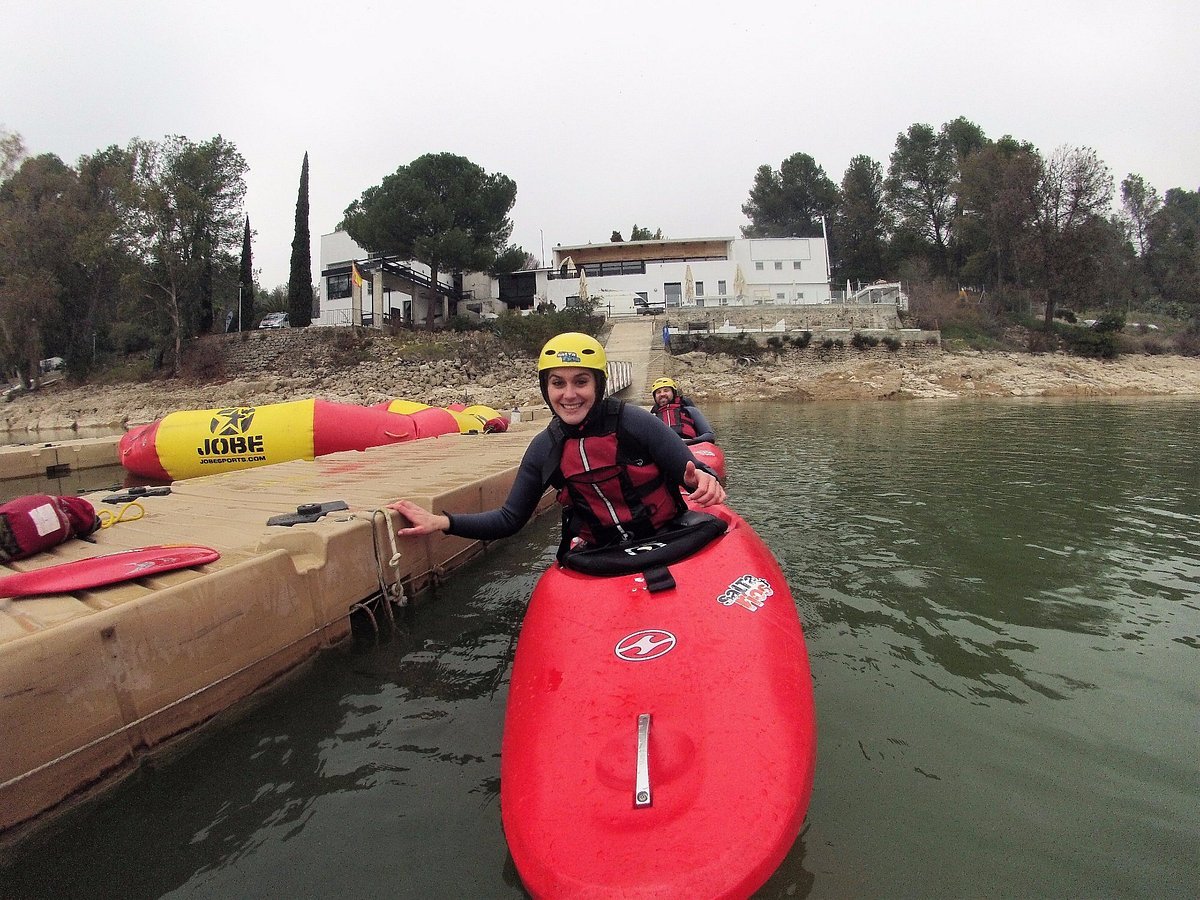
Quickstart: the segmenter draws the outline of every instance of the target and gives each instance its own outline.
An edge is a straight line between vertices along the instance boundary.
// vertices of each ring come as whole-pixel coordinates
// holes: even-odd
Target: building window
[[[565,298],[565,302],[566,308],[574,308],[580,306],[580,295],[570,295]]]
[[[782,292],[777,292],[775,296],[776,299],[781,301],[785,299],[785,294]]]
[[[756,271],[760,271],[764,270],[764,262],[760,261],[755,262],[755,267]]]
[[[775,260],[774,265],[775,270],[782,270],[783,266],[782,261],[776,261]]]
[[[591,277],[600,277],[624,275],[638,275],[645,274],[645,261],[624,261],[589,263],[579,265],[577,270]],[[569,275],[564,262],[564,267],[560,269],[559,277],[574,277],[573,273]]]
[[[727,292],[727,285],[725,280],[718,280],[718,295],[724,296]]]
[[[793,261],[793,270],[802,270],[802,262],[798,260]]]
[[[351,283],[349,274],[344,275],[330,276],[327,279],[327,295],[328,299],[337,299],[351,297]]]
[[[802,291],[798,291],[796,294],[796,299],[799,300],[803,300],[805,297],[805,293]]]
[[[695,297],[704,297],[704,283],[701,281],[697,281],[695,284]]]

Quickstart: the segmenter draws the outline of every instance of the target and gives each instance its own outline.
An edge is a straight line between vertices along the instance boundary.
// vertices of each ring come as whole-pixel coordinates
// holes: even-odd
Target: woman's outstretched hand
[[[698,469],[692,461],[687,461],[684,476],[684,485],[689,489],[688,499],[700,506],[707,506],[723,503],[726,498],[726,492],[724,488],[716,478],[704,470]]]
[[[397,536],[419,536],[449,529],[449,518],[445,515],[434,514],[408,500],[401,499],[387,505],[387,508],[399,513],[410,522],[410,526],[397,529]]]

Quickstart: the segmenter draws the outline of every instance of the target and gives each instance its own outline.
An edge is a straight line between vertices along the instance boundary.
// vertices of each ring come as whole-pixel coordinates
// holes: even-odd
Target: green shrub
[[[457,314],[449,318],[446,327],[449,329],[460,333],[487,330],[487,322],[482,320],[476,320],[464,315]]]
[[[790,339],[793,347],[797,349],[803,349],[810,344],[812,337],[812,333],[809,331],[805,331],[800,334],[792,336]]]
[[[1190,356],[1200,356],[1200,323],[1193,323],[1174,336],[1174,343],[1175,351],[1181,355]]]
[[[768,347],[777,352],[780,352],[783,348],[785,339],[777,336],[773,336],[767,339],[766,343]]]
[[[1125,326],[1125,317],[1123,313],[1110,313],[1098,319],[1092,327],[1092,331],[1100,333],[1110,333],[1121,332]]]
[[[1118,341],[1120,331],[1088,329],[1072,329],[1061,336],[1068,352],[1074,355],[1090,358],[1112,359],[1118,356],[1120,351]]]
[[[856,332],[852,337],[850,341],[851,346],[857,350],[870,349],[876,347],[879,343],[879,339],[870,335],[865,335],[860,332]]]
[[[180,368],[180,373],[186,377],[201,380],[213,380],[221,377],[225,371],[225,343],[215,340],[198,339],[189,343],[183,351]]]
[[[900,339],[892,335],[887,335],[882,338],[882,342],[889,352],[896,352],[901,348],[902,344]]]
[[[1027,349],[1029,353],[1034,354],[1052,352],[1058,349],[1058,337],[1054,334],[1048,334],[1043,330],[1039,328],[1035,328],[1027,331]]]
[[[565,310],[527,315],[511,312],[505,313],[497,319],[489,321],[487,329],[497,335],[505,349],[523,352],[536,355],[548,340],[558,334],[566,332],[581,332],[594,336],[598,335],[604,324],[604,318],[591,314],[590,308],[574,307]]]
[[[737,357],[748,357],[759,358],[765,351],[765,347],[751,340],[742,332],[733,338],[714,335],[706,335],[697,339],[695,345],[696,349],[713,354],[722,354]]]

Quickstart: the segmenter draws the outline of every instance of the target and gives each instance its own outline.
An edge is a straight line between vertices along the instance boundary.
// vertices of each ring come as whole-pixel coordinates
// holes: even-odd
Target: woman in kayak
[[[652,387],[653,413],[689,444],[704,442],[716,443],[715,434],[703,415],[692,403],[680,393],[677,383],[669,377],[663,377],[654,382]]]
[[[642,409],[606,397],[606,353],[592,336],[567,332],[549,340],[538,356],[540,391],[554,415],[548,427],[530,442],[507,499],[501,508],[473,514],[435,514],[405,499],[389,505],[412,523],[396,532],[402,536],[416,536],[439,531],[469,539],[490,540],[513,535],[530,519],[547,486],[557,487],[564,512],[562,555],[575,537],[591,548],[651,537],[687,510],[680,489],[697,507],[723,503],[726,492],[709,467],[698,463],[688,448],[660,421]]]

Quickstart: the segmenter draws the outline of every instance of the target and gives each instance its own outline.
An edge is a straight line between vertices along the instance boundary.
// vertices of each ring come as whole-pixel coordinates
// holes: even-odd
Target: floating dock
[[[134,767],[140,757],[199,725],[350,634],[350,612],[361,608],[376,621],[484,548],[480,542],[438,534],[390,543],[389,528],[402,523],[378,510],[402,496],[435,511],[474,512],[503,504],[524,451],[550,415],[542,410],[523,410],[523,422],[503,434],[446,436],[176,482],[169,493],[139,498],[144,516],[98,531],[95,544],[75,539],[33,558],[0,566],[1,575],[149,545],[180,543],[208,545],[222,554],[216,563],[73,594],[0,601],[0,836],[15,837],[52,811],[111,783]],[[308,504],[338,504],[346,506],[299,525],[268,525],[269,518],[296,513]],[[124,505],[103,502],[112,492],[86,495],[97,508],[119,513]]]
[[[120,435],[101,438],[90,438],[5,447],[0,447],[0,479],[37,478],[52,478],[78,470],[119,465],[118,446]]]
[[[391,529],[401,523],[381,508],[402,496],[436,512],[473,512],[498,507],[505,500],[525,449],[551,416],[545,407],[521,409],[521,423],[498,435],[449,435],[178,481],[165,493],[147,492],[118,524],[96,533],[95,544],[73,539],[35,557],[0,566],[0,576],[155,544],[200,544],[220,551],[214,563],[72,594],[0,600],[0,843],[10,843],[70,805],[114,783],[144,756],[189,732],[350,634],[350,613],[360,609],[375,623],[484,549],[482,543],[441,534],[391,541]],[[0,479],[53,476],[68,471],[118,464],[118,437],[0,448]],[[609,391],[644,404],[654,326],[641,321],[615,324],[610,338]],[[85,494],[97,509],[120,515],[126,504],[105,502],[127,491]],[[331,508],[312,521],[287,526],[267,522],[281,516],[306,518],[313,504]],[[554,503],[549,491],[538,511]]]

